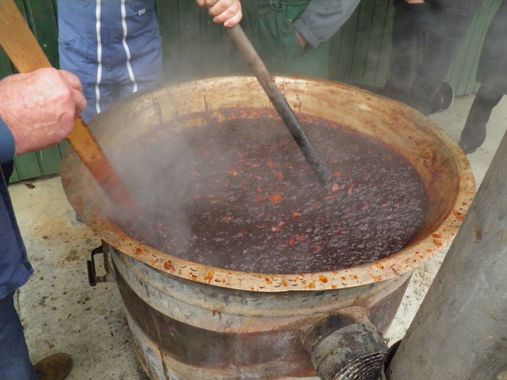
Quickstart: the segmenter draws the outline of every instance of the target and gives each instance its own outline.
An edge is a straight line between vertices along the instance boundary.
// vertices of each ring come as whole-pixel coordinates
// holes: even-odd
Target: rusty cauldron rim
[[[74,153],[70,151],[64,159],[62,170],[62,182],[68,199],[75,210],[91,229],[104,241],[119,251],[132,257],[164,273],[188,280],[220,287],[240,290],[260,292],[317,291],[349,288],[366,285],[399,277],[423,264],[436,254],[448,248],[466,214],[475,194],[475,182],[468,160],[456,143],[429,120],[416,111],[402,104],[355,87],[336,82],[289,77],[277,77],[276,81],[286,94],[290,103],[295,104],[301,103],[297,95],[295,101],[289,94],[291,87],[296,87],[296,92],[311,88],[324,91],[345,92],[348,96],[357,97],[367,102],[376,102],[396,110],[417,121],[417,127],[426,130],[439,140],[452,156],[458,176],[458,191],[451,210],[439,226],[425,237],[396,253],[375,262],[345,269],[325,272],[288,274],[268,274],[243,272],[208,266],[179,258],[153,248],[129,236],[117,225],[89,205],[91,199],[86,198],[86,192],[80,191],[79,185],[72,175],[82,165]],[[131,108],[143,98],[152,102],[157,94],[170,92],[174,94],[179,94],[190,91],[216,91],[217,87],[236,88],[241,85],[247,87],[249,92],[261,91],[255,77],[217,77],[169,86],[131,98],[119,104]],[[100,115],[91,123],[92,127],[99,126],[116,107]],[[204,103],[209,102],[204,95]],[[268,103],[266,98],[266,107],[271,107]]]

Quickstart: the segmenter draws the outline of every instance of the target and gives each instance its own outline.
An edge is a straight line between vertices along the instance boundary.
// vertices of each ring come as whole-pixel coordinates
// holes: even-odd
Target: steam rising
[[[153,227],[155,231],[146,231],[148,236],[161,235],[171,239],[174,245],[188,250],[193,233],[189,219],[191,206],[200,194],[206,194],[209,189],[197,188],[196,177],[209,175],[198,170],[203,166],[203,158],[212,157],[215,161],[207,163],[223,176],[215,178],[216,182],[222,183],[231,165],[226,147],[218,141],[210,139],[203,145],[198,145],[184,133],[172,132],[173,125],[161,125],[159,132],[142,140],[141,145],[131,144],[126,151],[124,146],[120,152],[116,152],[113,159],[118,171],[143,211],[143,215],[138,227],[149,226]],[[154,220],[164,220],[164,225],[155,225]],[[122,225],[127,221],[123,220]]]

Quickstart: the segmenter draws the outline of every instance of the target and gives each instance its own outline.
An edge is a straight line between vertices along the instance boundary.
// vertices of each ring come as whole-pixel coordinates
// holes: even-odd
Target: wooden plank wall
[[[237,70],[238,58],[222,29],[211,23],[206,13],[195,6],[194,1],[186,0],[157,0],[157,7],[161,32],[164,42],[166,75],[169,82],[178,82],[192,79],[218,75],[225,75]],[[391,33],[394,10],[390,0],[363,0],[357,11],[332,40],[333,64],[331,71],[333,79],[350,83],[378,87],[382,86],[387,76]],[[482,44],[487,27],[502,0],[487,0],[475,18],[472,27],[449,76],[449,80],[455,86],[457,95],[472,94],[477,88],[475,77]],[[15,0],[52,63],[57,66],[58,58],[56,10],[56,0]],[[59,173],[62,152],[65,148],[64,144],[35,153],[29,154],[16,158],[13,182]],[[4,53],[0,49],[0,78],[15,71]]]

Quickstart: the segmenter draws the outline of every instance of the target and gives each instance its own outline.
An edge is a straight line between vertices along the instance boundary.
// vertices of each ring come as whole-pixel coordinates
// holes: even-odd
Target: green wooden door
[[[166,76],[169,82],[178,82],[198,78],[228,74],[237,69],[239,59],[222,29],[213,24],[205,11],[198,9],[193,0],[157,0],[157,8],[161,32],[164,42]],[[333,62],[331,69],[333,79],[354,84],[378,87],[382,86],[387,77],[392,23],[394,11],[390,0],[363,0],[355,13],[332,40]],[[467,38],[449,75],[449,79],[456,89],[458,95],[472,94],[477,88],[475,76],[484,36],[490,21],[502,0],[487,0],[476,16]],[[56,10],[55,0],[15,0],[52,63],[57,67],[58,59]],[[60,161],[65,144],[15,158],[15,175],[10,179],[14,182],[58,173],[60,169]],[[4,53],[0,49],[0,77],[13,73],[14,69]]]

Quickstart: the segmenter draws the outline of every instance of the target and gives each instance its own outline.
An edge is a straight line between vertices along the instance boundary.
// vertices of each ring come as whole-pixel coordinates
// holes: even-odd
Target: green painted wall
[[[161,32],[165,45],[165,62],[167,77],[170,82],[175,82],[216,75],[225,75],[231,72],[237,57],[222,29],[213,24],[205,12],[196,7],[193,0],[159,0],[157,4]],[[332,40],[332,50],[334,55],[332,71],[333,80],[378,87],[383,85],[387,75],[393,12],[393,8],[390,0],[363,0],[357,11]],[[477,15],[449,76],[450,82],[455,86],[457,95],[472,94],[477,88],[475,77],[482,44],[486,30],[501,0],[487,0]],[[58,60],[56,10],[55,0],[15,0],[52,63],[57,66]],[[14,182],[59,173],[62,151],[66,148],[65,144],[15,158]],[[14,69],[5,55],[0,49],[0,77],[13,73]]]

